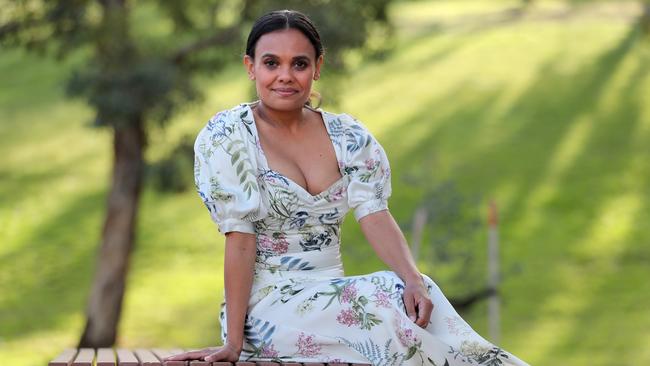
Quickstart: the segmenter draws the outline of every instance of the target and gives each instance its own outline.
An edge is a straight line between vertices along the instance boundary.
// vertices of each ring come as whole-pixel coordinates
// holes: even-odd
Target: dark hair
[[[320,37],[320,35],[313,23],[306,15],[298,11],[290,10],[280,10],[269,12],[256,20],[248,37],[246,48],[246,54],[254,59],[256,44],[260,37],[268,33],[279,30],[288,29],[296,29],[305,35],[313,46],[315,50],[316,59],[324,53],[324,49]]]

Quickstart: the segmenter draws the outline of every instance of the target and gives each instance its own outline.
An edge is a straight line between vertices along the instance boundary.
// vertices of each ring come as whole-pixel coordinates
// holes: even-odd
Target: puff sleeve
[[[194,146],[195,157],[194,166],[195,185],[198,193],[208,210],[213,221],[218,225],[219,231],[223,234],[234,231],[255,234],[254,222],[264,217],[264,211],[260,196],[259,187],[256,176],[256,161],[251,158],[251,147],[245,132],[241,126],[242,120],[236,118],[230,110],[216,114],[200,132],[197,137]]]
[[[372,213],[388,209],[387,201],[391,193],[391,172],[388,159],[384,150],[380,144],[364,126],[353,118],[345,115],[348,121],[345,131],[343,144],[345,152],[344,172],[350,176],[350,182],[348,186],[348,204],[354,211],[354,215],[357,221],[363,217]]]

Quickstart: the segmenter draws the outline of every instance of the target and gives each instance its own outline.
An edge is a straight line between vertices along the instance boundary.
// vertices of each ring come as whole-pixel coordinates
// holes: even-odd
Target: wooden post
[[[419,251],[421,244],[423,231],[428,217],[428,210],[424,207],[419,207],[416,212],[413,219],[412,233],[411,248],[411,253],[415,261],[417,261],[419,256]]]
[[[499,267],[499,247],[498,224],[498,213],[496,203],[492,200],[489,205],[488,222],[489,227],[488,238],[488,288],[495,290],[488,300],[488,319],[489,335],[493,343],[498,344],[500,340],[500,297],[498,289],[500,280]]]

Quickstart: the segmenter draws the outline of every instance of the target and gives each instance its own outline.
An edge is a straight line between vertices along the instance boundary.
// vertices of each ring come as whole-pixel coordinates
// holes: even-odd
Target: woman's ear
[[[314,80],[318,80],[320,77],[320,73],[322,65],[324,61],[324,59],[323,55],[320,55],[316,61],[316,64],[314,76]]]
[[[245,55],[243,59],[243,62],[247,70],[248,75],[250,80],[255,80],[254,67],[254,60],[251,56],[247,55]]]

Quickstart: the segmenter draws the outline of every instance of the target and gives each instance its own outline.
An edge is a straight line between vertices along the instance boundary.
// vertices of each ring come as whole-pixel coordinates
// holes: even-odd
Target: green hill
[[[542,2],[525,12],[513,11],[520,1],[400,1],[391,12],[397,28],[396,47],[379,61],[355,61],[350,77],[343,83],[340,106],[324,106],[330,110],[347,112],[364,121],[386,148],[393,168],[393,196],[390,202],[392,214],[407,227],[413,212],[428,189],[452,180],[460,195],[481,197],[474,209],[482,216],[490,198],[500,204],[502,259],[504,265],[502,346],[534,365],[644,365],[650,363],[650,281],[650,103],[650,40],[644,40],[633,25],[640,10],[634,1],[580,2],[574,7],[561,2]],[[92,114],[86,106],[64,99],[62,82],[78,58],[61,65],[19,52],[2,51],[0,59],[0,359],[11,365],[42,365],[62,349],[74,345],[82,329],[85,303],[92,277],[103,216],[111,156],[109,131],[86,128]],[[163,194],[148,188],[143,194],[136,250],[132,260],[118,344],[128,347],[179,346],[189,348],[214,345],[218,338],[218,307],[221,300],[223,241],[195,193]],[[185,134],[195,135],[212,113],[246,100],[249,92],[245,73],[235,65],[216,79],[205,80],[206,102],[189,107],[166,128],[150,135],[150,160],[164,156]],[[343,230],[346,268],[350,275],[383,269],[379,261],[366,259],[371,252],[350,216]],[[449,281],[431,259],[431,247],[424,247],[419,266],[434,277],[450,295],[463,294],[463,287]],[[481,304],[464,315],[479,332],[486,335],[486,310]],[[477,257],[483,258],[485,235],[482,228],[471,237]]]

